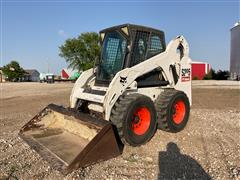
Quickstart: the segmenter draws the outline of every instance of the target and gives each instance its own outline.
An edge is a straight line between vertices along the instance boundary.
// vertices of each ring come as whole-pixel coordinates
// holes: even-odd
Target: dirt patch
[[[190,119],[186,128],[181,132],[174,134],[161,131],[158,130],[150,142],[143,146],[132,148],[134,147],[125,146],[123,154],[116,158],[82,169],[77,170],[65,177],[57,171],[56,171],[34,151],[29,148],[17,135],[20,128],[36,114],[46,106],[51,103],[68,106],[69,97],[73,84],[37,84],[18,83],[14,84],[8,84],[5,86],[1,86],[3,94],[0,99],[0,178],[39,179],[109,179],[175,179],[179,178],[184,179],[240,179],[240,144],[239,140],[240,134],[240,90],[237,88],[223,88],[219,87],[213,88],[202,88],[199,84],[193,87],[193,105],[191,111]]]
[[[220,110],[221,108],[222,110],[239,109],[240,107],[240,89],[221,89],[219,88],[215,89],[209,88],[211,89],[194,88],[193,91],[193,104],[192,108],[201,109],[216,109]]]

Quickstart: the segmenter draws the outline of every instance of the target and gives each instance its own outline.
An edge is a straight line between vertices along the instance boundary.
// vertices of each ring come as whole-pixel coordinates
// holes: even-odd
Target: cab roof
[[[145,26],[133,24],[126,23],[128,24],[124,24],[111,27],[101,30],[100,33],[104,33],[105,32],[114,30],[124,28],[122,27],[127,27],[131,30],[129,31],[133,30],[137,30],[150,32],[154,32],[160,34],[164,34],[164,32],[160,30]]]

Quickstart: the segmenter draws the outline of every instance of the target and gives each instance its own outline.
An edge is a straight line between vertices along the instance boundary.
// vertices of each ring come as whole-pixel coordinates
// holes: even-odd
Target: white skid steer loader
[[[45,159],[57,169],[66,174],[72,170],[81,167],[85,167],[94,163],[109,159],[122,154],[123,144],[127,144],[131,146],[139,146],[144,144],[150,140],[156,131],[156,128],[172,132],[177,132],[181,130],[186,126],[189,116],[192,97],[191,96],[191,60],[189,56],[189,49],[187,41],[183,36],[179,36],[174,39],[166,46],[164,34],[162,31],[142,26],[129,24],[116,26],[100,31],[101,43],[101,58],[95,67],[82,73],[74,85],[70,98],[70,108],[67,109],[53,104],[49,105],[25,125],[20,131],[20,136]]]

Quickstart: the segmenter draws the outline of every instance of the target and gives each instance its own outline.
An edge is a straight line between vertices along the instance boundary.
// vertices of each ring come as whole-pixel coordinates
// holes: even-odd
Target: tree
[[[209,80],[213,79],[213,78],[216,74],[214,69],[210,69],[210,70],[203,78],[203,80]]]
[[[20,67],[19,63],[16,61],[11,61],[10,63],[4,66],[3,66],[2,70],[4,75],[6,76],[9,81],[16,81],[23,76],[25,72],[22,67]]]
[[[218,70],[217,72],[213,69],[211,69],[208,74],[205,75],[203,79],[206,80],[214,79],[215,80],[226,80],[228,79],[230,74],[229,71],[223,70]]]
[[[198,76],[194,76],[192,80],[199,80]]]
[[[100,51],[99,36],[97,33],[93,32],[89,32],[85,33],[81,33],[77,38],[67,39],[64,44],[59,47],[60,51],[59,55],[64,58],[71,68],[79,70],[83,70],[83,71],[93,67],[95,62],[100,59]]]
[[[221,71],[223,70],[218,70],[215,75],[215,77],[213,77],[213,79],[218,80],[227,80],[228,79],[230,75],[229,71],[225,70]]]

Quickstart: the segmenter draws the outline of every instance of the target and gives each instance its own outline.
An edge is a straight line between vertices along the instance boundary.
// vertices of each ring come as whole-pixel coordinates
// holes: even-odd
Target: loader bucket
[[[95,163],[115,157],[121,154],[123,147],[117,133],[115,133],[114,126],[108,121],[92,117],[87,114],[77,112],[73,110],[65,109],[64,107],[50,104],[25,125],[21,129],[19,133],[20,137],[29,144],[29,146],[35,150],[47,161],[51,164],[53,168],[58,170],[65,174],[69,173],[74,169],[81,167],[85,167]]]

